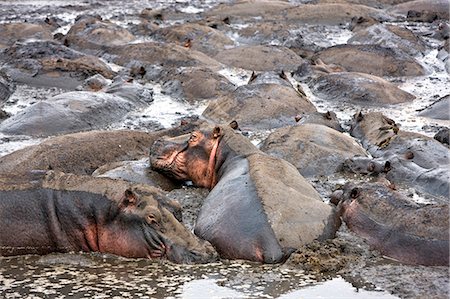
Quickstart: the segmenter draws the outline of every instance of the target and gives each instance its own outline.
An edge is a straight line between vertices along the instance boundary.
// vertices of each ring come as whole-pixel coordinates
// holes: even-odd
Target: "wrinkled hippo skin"
[[[116,162],[104,165],[97,169],[92,174],[93,177],[102,177],[117,178],[136,183],[140,183],[152,186],[159,187],[164,190],[169,191],[181,186],[180,184],[155,171],[151,170],[149,167],[148,157],[143,159],[135,161],[124,161]]]
[[[93,251],[106,252],[131,257],[148,257],[167,258],[175,262],[186,263],[209,262],[216,259],[217,255],[209,243],[199,240],[179,222],[181,218],[180,206],[165,196],[159,189],[141,184],[135,184],[116,179],[98,178],[51,171],[39,172],[34,171],[22,176],[0,176],[1,212],[8,211],[10,215],[2,215],[2,220],[13,225],[14,221],[30,219],[30,225],[34,222],[37,228],[47,229],[51,225],[55,228],[49,232],[55,235],[42,234],[42,238],[34,236],[34,244],[28,244],[29,248],[17,248],[23,246],[13,242],[8,231],[3,231],[1,240],[3,248],[2,255],[11,255],[33,253],[45,254],[56,251]],[[160,243],[156,248],[149,247],[145,243],[153,244],[147,236],[156,236]],[[112,235],[102,241],[102,236],[108,236],[108,232],[102,232],[103,226],[113,225]],[[20,208],[18,213],[24,213],[19,218],[13,213],[14,205]],[[123,214],[125,218],[116,224],[114,218]],[[29,229],[30,234],[41,234],[40,230]],[[49,248],[48,244],[54,237],[56,241]],[[149,232],[145,229],[147,224],[152,228]],[[69,236],[58,235],[61,230]],[[125,239],[124,245],[116,241]],[[139,235],[139,230],[143,230],[143,236]],[[32,213],[37,212],[26,217],[25,213]],[[17,206],[19,200],[24,202]],[[152,250],[157,250],[154,256]],[[45,236],[51,239],[46,241]]]
[[[52,32],[51,32],[53,28],[47,24],[32,24],[24,22],[25,23],[10,23],[0,24],[0,49],[5,48],[13,44],[18,41],[25,41],[23,40],[34,38],[42,40],[52,40],[53,38]]]
[[[340,66],[350,72],[356,72],[365,73],[381,77],[386,76],[421,76],[425,74],[425,70],[415,59],[399,50],[391,48],[386,48],[379,45],[357,45],[347,44],[330,47],[321,51],[313,56],[313,60],[319,59],[328,64],[335,64]]]
[[[88,49],[101,49],[107,46],[114,46],[128,43],[134,40],[136,38],[128,30],[107,20],[102,20],[101,16],[78,16],[74,24],[70,29],[65,38],[64,45],[84,51]]]
[[[123,118],[126,113],[132,110],[145,105],[153,101],[152,91],[144,88],[141,84],[125,82],[115,82],[105,92],[75,91],[61,94],[44,101],[37,102],[7,120],[0,125],[0,132],[16,135],[47,136],[90,130],[101,129]]]
[[[240,86],[232,92],[222,96],[211,102],[202,114],[205,118],[213,122],[220,123],[227,123],[236,120],[242,128],[261,130],[267,130],[293,124],[295,123],[295,117],[300,114],[316,112],[316,109],[312,103],[289,83],[289,85],[284,79],[283,83],[267,81],[268,80],[259,81],[258,76],[255,81],[250,80],[249,84]],[[239,110],[234,108],[239,106]]]
[[[213,56],[227,47],[231,47],[235,44],[229,37],[222,32],[208,26],[192,23],[186,23],[184,24],[161,28],[153,32],[151,36],[167,42],[185,46],[194,50],[204,53],[209,56]]]
[[[317,239],[321,240],[332,237],[340,224],[331,206],[324,203],[316,191],[298,172],[294,166],[283,160],[268,156],[260,151],[248,140],[228,127],[219,126],[209,130],[195,131],[189,136],[184,136],[168,139],[162,139],[154,143],[150,151],[150,159],[151,167],[179,180],[191,180],[195,185],[212,189],[204,202],[196,223],[195,234],[211,243],[216,249],[221,257],[232,259],[243,259],[267,263],[276,263],[285,260],[295,248]]]
[[[319,76],[311,81],[310,85],[315,95],[324,98],[328,101],[333,101],[347,103],[354,103],[360,105],[375,106],[381,104],[395,104],[414,101],[415,96],[407,92],[402,90],[393,84],[379,77],[362,73],[350,72],[338,72]]]
[[[0,109],[4,104],[14,92],[16,88],[15,84],[12,81],[8,75],[3,72],[0,71]]]
[[[449,194],[450,177],[448,161],[449,157],[449,148],[434,139],[421,134],[403,131],[402,132],[393,120],[386,117],[381,113],[377,112],[372,112],[365,114],[359,113],[355,115],[350,132],[351,135],[360,140],[364,148],[366,148],[372,156],[378,160],[390,161],[390,169],[385,176],[395,184],[403,184],[434,196],[439,196],[448,198]]]
[[[50,138],[37,145],[27,147],[4,156],[0,158],[0,174],[10,175],[13,174],[22,174],[34,170],[57,170],[70,173],[91,175],[96,169],[106,164],[121,161],[142,159],[148,155],[148,148],[155,140],[164,135],[175,136],[188,133],[195,129],[201,122],[193,120],[174,128],[155,132],[144,132],[133,130],[94,131],[69,134]]]
[[[365,155],[365,150],[354,141],[353,138],[347,136],[326,126],[314,124],[302,124],[304,125],[291,126],[280,128],[271,133],[261,146],[262,151],[271,155],[285,160],[293,164],[304,177],[311,177],[317,175],[331,175],[337,172],[341,167],[346,158]]]
[[[418,113],[419,116],[428,117],[428,118],[444,120],[450,120],[450,95],[446,95],[422,110]]]
[[[443,144],[449,145],[450,129],[445,127],[443,128],[441,128],[438,133],[437,133],[432,137],[436,140],[442,143]]]
[[[440,205],[431,205],[417,204],[398,193],[379,183],[363,183],[359,185],[346,184],[342,190],[336,191],[332,194],[336,199],[340,200],[339,207],[342,213],[342,219],[352,231],[366,239],[368,243],[383,254],[404,263],[409,264],[432,266],[449,266],[449,227],[448,202]]]
[[[67,47],[55,41],[35,41],[24,44],[17,43],[6,49],[0,53],[0,60],[5,62],[4,70],[8,73],[15,82],[38,86],[55,87],[59,87],[68,90],[73,90],[84,80],[89,77],[96,74],[100,74],[107,78],[112,78],[115,74],[107,64],[95,56],[87,55]]]

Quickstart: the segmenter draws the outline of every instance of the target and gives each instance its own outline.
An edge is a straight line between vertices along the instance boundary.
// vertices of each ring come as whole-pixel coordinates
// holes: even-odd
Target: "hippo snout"
[[[331,194],[330,201],[333,204],[337,206],[343,199],[343,194],[344,194],[343,190],[336,190]]]
[[[188,249],[180,245],[176,244],[172,244],[167,248],[166,253],[167,259],[175,263],[184,264],[191,264],[208,263],[213,262],[218,260],[218,254],[213,250],[205,250],[205,252],[201,252],[192,250],[188,250]]]

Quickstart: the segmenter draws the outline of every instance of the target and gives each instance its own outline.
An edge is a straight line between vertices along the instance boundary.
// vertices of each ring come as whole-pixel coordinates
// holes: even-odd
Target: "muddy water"
[[[317,278],[298,270],[294,271],[278,266],[258,265],[239,262],[226,262],[204,265],[177,265],[161,262],[153,262],[146,260],[132,260],[97,254],[54,254],[43,257],[33,256],[1,259],[0,282],[0,292],[3,298],[194,298],[386,298],[398,298],[380,290],[369,290],[354,287],[341,277],[317,280]]]
[[[448,270],[444,267],[414,267],[385,263],[368,267],[357,267],[342,273],[325,277],[313,275],[297,268],[284,265],[256,265],[251,263],[223,261],[212,264],[190,266],[144,260],[133,260],[98,254],[54,254],[47,256],[27,256],[7,258],[0,258],[0,298],[398,298],[381,289],[399,294],[403,297],[426,297],[445,298],[448,293]],[[139,23],[138,13],[145,8],[157,8],[173,7],[179,12],[187,13],[186,17],[195,19],[195,13],[207,10],[220,1],[214,0],[196,1],[176,0],[140,1],[136,0],[120,1],[116,0],[78,1],[37,0],[9,1],[0,0],[0,22],[42,20],[48,16],[58,17],[61,25],[54,33],[67,33],[76,16],[84,13],[97,14],[124,27]],[[380,110],[402,125],[402,129],[424,133],[432,136],[440,126],[450,126],[449,121],[438,121],[417,117],[416,110],[423,108],[440,97],[448,94],[450,81],[442,63],[436,59],[438,45],[433,39],[426,40],[431,50],[419,61],[426,66],[429,74],[420,78],[395,78],[401,88],[416,95],[417,99],[411,103],[386,107]],[[183,116],[201,114],[207,103],[192,106],[164,94],[159,84],[146,84],[154,93],[154,103],[139,111],[133,111],[109,129],[126,128],[148,130],[170,126]],[[34,103],[64,91],[56,88],[42,88],[19,85],[3,109],[13,115]],[[352,33],[344,26],[329,26],[320,28],[312,26],[311,28],[302,28],[291,34],[307,34],[309,42],[323,47],[346,43]],[[292,83],[301,85],[309,98],[321,112],[333,110],[344,124],[360,107],[335,105],[313,95],[305,84],[290,77]],[[0,134],[0,157],[13,151],[43,141],[25,136],[8,136]],[[237,86],[246,84],[252,71],[225,67],[219,72]],[[404,23],[405,27],[417,32],[427,32],[429,24],[412,24]],[[255,145],[270,132],[249,132]],[[315,185],[325,199],[328,195],[328,189]],[[238,45],[241,40],[234,32],[228,34]],[[185,197],[188,192],[182,190],[173,197],[177,199]],[[191,226],[194,216],[187,220]],[[275,39],[271,44],[280,44]],[[354,247],[365,247],[358,243]],[[299,3],[308,1],[290,1]],[[170,22],[161,24],[167,26]]]

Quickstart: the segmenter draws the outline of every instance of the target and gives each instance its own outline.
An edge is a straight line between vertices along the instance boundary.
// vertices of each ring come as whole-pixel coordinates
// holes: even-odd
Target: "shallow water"
[[[0,293],[4,298],[164,298],[311,298],[398,298],[380,290],[370,290],[355,287],[341,277],[317,280],[318,279],[299,270],[291,270],[278,265],[259,265],[235,261],[201,265],[175,265],[168,262],[155,262],[139,259],[127,259],[99,254],[53,254],[44,257],[32,256],[5,258],[0,258]]]

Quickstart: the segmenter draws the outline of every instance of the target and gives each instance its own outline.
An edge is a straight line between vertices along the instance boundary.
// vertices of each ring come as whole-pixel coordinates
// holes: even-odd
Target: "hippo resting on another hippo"
[[[341,210],[343,220],[351,230],[365,238],[369,244],[386,256],[393,258],[403,263],[433,266],[438,265],[449,266],[449,225],[448,202],[439,205],[431,204],[424,205],[415,203],[398,193],[379,183],[363,183],[357,186],[348,182],[342,190],[335,191],[332,196],[332,201],[340,201],[338,206]]]
[[[168,209],[171,204],[169,200],[151,187],[132,184],[124,181],[69,174],[51,172],[34,172],[25,176],[0,176],[0,255],[5,256],[25,254],[47,254],[53,252],[66,252],[77,251],[109,253],[132,258],[164,258],[177,263],[197,263],[214,261],[217,255],[210,244],[197,238],[180,223]]]
[[[297,248],[316,239],[320,240],[333,237],[340,223],[331,206],[323,202],[313,187],[302,177],[294,166],[283,160],[266,155],[256,148],[249,140],[227,127],[218,126],[211,130],[194,131],[190,136],[184,136],[156,141],[150,151],[150,162],[152,168],[167,174],[179,180],[191,180],[195,185],[212,189],[206,199],[198,216],[195,231],[196,235],[210,242],[216,249],[221,257],[233,259],[243,259],[267,263],[278,263],[288,257],[293,248]]]
[[[387,167],[380,167],[386,172],[386,178],[390,180],[395,184],[403,184],[407,186],[434,196],[448,198],[450,186],[450,175],[448,162],[450,150],[444,145],[430,137],[420,134],[401,130],[393,120],[386,117],[381,113],[377,112],[371,112],[366,114],[358,113],[355,117],[351,127],[350,134],[361,141],[362,144],[376,160],[374,161],[368,158],[364,159],[358,158],[347,161],[350,169],[363,169],[365,166],[356,166],[366,163],[368,168],[373,168],[373,165],[378,164],[387,165]]]

